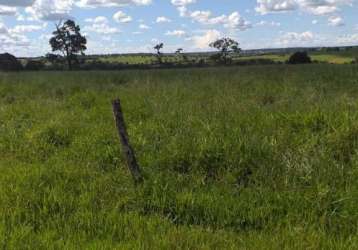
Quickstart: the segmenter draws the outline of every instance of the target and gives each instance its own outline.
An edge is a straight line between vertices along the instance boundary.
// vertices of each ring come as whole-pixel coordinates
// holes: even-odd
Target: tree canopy
[[[209,46],[216,49],[220,51],[220,53],[218,57],[216,58],[226,63],[230,62],[229,61],[229,55],[232,53],[240,53],[241,49],[239,47],[239,43],[236,41],[230,38],[221,38],[210,44]]]
[[[161,54],[162,56],[162,54],[160,50],[163,49],[164,45],[163,43],[161,43],[157,44],[155,47],[154,45],[154,49],[155,49],[157,53],[156,52],[158,63],[161,64],[162,62]]]
[[[49,42],[52,48],[53,52],[57,51],[61,52],[66,59],[68,64],[68,68],[72,71],[73,63],[78,61],[77,58],[78,54],[84,55],[84,51],[88,48],[86,47],[87,39],[81,35],[80,31],[80,27],[72,20],[68,20],[63,23],[61,22],[56,25],[56,31],[53,32],[53,36]]]
[[[288,61],[289,64],[305,64],[313,62],[307,53],[308,52],[297,52],[290,56],[290,57]]]

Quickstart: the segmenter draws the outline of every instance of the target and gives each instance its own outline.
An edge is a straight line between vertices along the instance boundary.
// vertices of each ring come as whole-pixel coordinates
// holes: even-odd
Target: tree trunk
[[[71,58],[72,56],[69,51],[69,49],[66,45],[65,49],[67,62],[69,71],[72,71],[72,58]]]
[[[68,68],[71,72],[72,70],[72,61],[71,57],[67,55]]]

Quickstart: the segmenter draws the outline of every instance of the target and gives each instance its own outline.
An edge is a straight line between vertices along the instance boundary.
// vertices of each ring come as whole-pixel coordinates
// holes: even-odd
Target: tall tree
[[[162,54],[160,50],[163,49],[164,45],[163,43],[160,43],[155,46],[154,47],[155,51],[156,49],[156,54],[158,62],[160,65],[162,62]]]
[[[239,43],[236,41],[230,38],[221,38],[210,44],[209,46],[216,49],[220,51],[219,54],[219,59],[226,64],[230,61],[230,54],[235,53],[240,53],[241,49],[239,47]]]
[[[53,32],[53,37],[49,41],[53,52],[58,51],[62,53],[65,58],[66,58],[69,70],[72,70],[73,66],[73,63],[78,61],[77,57],[79,54],[84,55],[84,51],[88,48],[86,47],[87,39],[81,35],[80,31],[80,27],[72,20],[68,20],[63,23],[61,22],[56,25],[56,31]]]

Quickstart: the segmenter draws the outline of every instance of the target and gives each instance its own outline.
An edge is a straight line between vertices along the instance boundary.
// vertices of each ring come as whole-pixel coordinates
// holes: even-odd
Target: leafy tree
[[[305,64],[313,62],[307,53],[308,52],[297,52],[290,56],[290,57],[288,61],[289,64]]]
[[[231,61],[231,59],[230,54],[235,53],[240,53],[241,49],[239,47],[239,43],[236,41],[230,38],[221,38],[210,44],[209,46],[216,49],[220,51],[217,57],[214,57],[218,60],[225,63],[226,64]]]
[[[163,43],[160,43],[155,46],[154,47],[155,51],[156,49],[156,54],[158,62],[160,65],[162,62],[162,54],[160,50],[163,49],[164,45]]]
[[[15,56],[8,53],[3,53],[5,54],[0,54],[0,71],[18,71],[23,69],[23,67],[21,63],[17,59]]]
[[[79,25],[76,25],[74,21],[70,20],[65,21],[67,22],[62,23],[62,21],[56,25],[56,31],[53,32],[53,37],[49,41],[53,52],[60,51],[63,55],[66,58],[69,70],[72,70],[74,62],[78,62],[77,58],[79,54],[84,55],[84,51],[88,48],[86,47],[87,39],[81,35]]]
[[[177,55],[181,55],[183,51],[183,49],[182,48],[178,48],[175,53]]]
[[[184,60],[184,56],[186,56],[182,54],[183,50],[182,48],[178,48],[175,53],[179,61],[180,59],[180,58]]]

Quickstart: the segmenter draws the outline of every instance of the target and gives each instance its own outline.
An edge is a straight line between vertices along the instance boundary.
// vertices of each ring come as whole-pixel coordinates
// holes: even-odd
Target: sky
[[[87,54],[97,54],[153,52],[153,45],[164,42],[164,52],[172,52],[181,47],[186,51],[209,51],[209,43],[221,37],[230,37],[238,41],[242,49],[250,49],[292,47],[335,46],[358,45],[358,0],[0,0],[0,53],[8,52],[18,56],[38,56],[43,55],[51,51],[48,41],[57,23],[61,20],[72,19],[81,26],[81,32],[88,38],[88,47]]]

